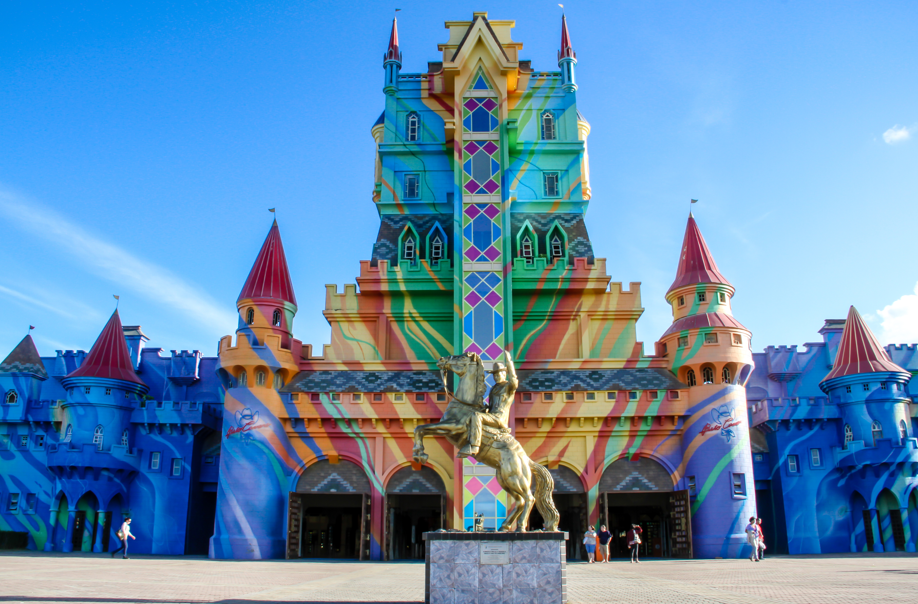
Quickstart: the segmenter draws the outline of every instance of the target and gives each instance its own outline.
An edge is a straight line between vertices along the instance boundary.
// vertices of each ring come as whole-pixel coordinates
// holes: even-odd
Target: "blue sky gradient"
[[[91,347],[120,293],[123,323],[142,325],[153,346],[215,353],[218,337],[235,331],[235,299],[272,221],[267,208],[276,207],[299,304],[295,335],[318,346],[328,341],[324,284],[353,282],[375,239],[379,220],[371,201],[374,145],[369,131],[384,105],[382,60],[394,5],[379,3],[147,2],[139,3],[5,3],[0,10],[0,311],[0,358],[16,344],[31,323],[40,352]],[[916,2],[569,2],[565,6],[577,59],[578,105],[593,127],[589,140],[593,196],[587,221],[597,256],[606,257],[613,281],[641,281],[645,313],[637,330],[648,349],[672,321],[664,295],[674,276],[690,198],[700,199],[693,211],[721,270],[737,288],[733,312],[754,334],[753,347],[814,341],[824,318],[843,318],[853,303],[884,342],[918,341],[918,270],[913,233],[918,217],[918,9]],[[514,37],[536,70],[556,70],[561,11],[554,2],[400,2],[399,27],[404,72],[422,72],[446,37],[443,21],[469,19],[475,10],[487,10],[491,19],[517,19]]]

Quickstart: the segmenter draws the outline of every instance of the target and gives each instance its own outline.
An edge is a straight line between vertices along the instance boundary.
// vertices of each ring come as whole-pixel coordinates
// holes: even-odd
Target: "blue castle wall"
[[[0,373],[0,531],[28,532],[28,548],[48,551],[112,551],[118,546],[115,534],[126,515],[133,517],[130,552],[175,555],[190,553],[206,554],[216,506],[223,391],[215,374],[217,359],[204,357],[199,351],[170,351],[142,348],[146,339],[137,327],[123,328],[135,368],[146,388],[119,380],[65,377],[79,367],[87,355],[84,351],[58,351],[56,356],[41,358],[49,378],[43,379],[20,373]],[[79,517],[86,518],[79,535],[72,535]],[[102,425],[101,444],[94,442],[96,427]],[[8,393],[14,392],[15,402],[7,405]]]
[[[765,522],[767,541],[776,551],[797,554],[876,551],[915,551],[918,529],[918,449],[915,401],[917,385],[887,371],[830,379],[824,392],[819,386],[833,366],[845,321],[827,321],[820,331],[824,341],[804,344],[804,351],[794,346],[769,347],[754,356],[756,366],[747,386],[758,509]],[[913,374],[918,371],[918,346],[886,346],[892,361]],[[851,427],[847,444],[845,426]],[[874,432],[875,421],[883,433]]]

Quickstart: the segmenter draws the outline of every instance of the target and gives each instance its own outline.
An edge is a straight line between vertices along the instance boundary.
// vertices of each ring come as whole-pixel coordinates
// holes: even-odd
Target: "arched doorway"
[[[119,548],[121,544],[117,536],[117,534],[126,519],[124,502],[122,497],[119,493],[111,499],[107,507],[107,528],[103,543],[103,551],[109,552]]]
[[[445,527],[446,504],[447,494],[442,478],[432,468],[425,466],[416,472],[409,466],[400,469],[390,478],[386,487],[385,510],[386,515],[385,538],[385,552],[388,560],[425,559],[425,546],[422,536],[423,532],[437,530]]]
[[[548,469],[554,480],[554,486],[552,497],[559,514],[559,530],[569,532],[569,538],[566,544],[567,552],[567,558],[571,560],[587,559],[586,552],[582,545],[583,535],[585,531],[588,518],[586,494],[582,482],[577,474],[571,468],[564,466]],[[529,522],[529,530],[541,530],[544,526],[544,521],[537,508],[533,507]]]
[[[364,470],[355,464],[347,461],[335,463],[323,459],[306,468],[297,481],[295,491],[290,493],[288,511],[287,558],[339,558],[362,559],[368,558],[366,542],[369,537],[370,483]]]
[[[57,505],[54,526],[52,532],[51,540],[52,546],[50,551],[64,551],[66,539],[68,533],[69,513],[69,503],[65,494],[61,493]]]
[[[903,523],[898,498],[888,489],[884,489],[879,495],[876,508],[883,547],[885,552],[900,551],[905,551],[905,540]]]
[[[639,524],[643,530],[642,538],[641,555],[649,557],[687,557],[678,533],[686,531],[690,521],[688,517],[688,492],[674,493],[674,486],[670,473],[659,463],[649,458],[640,458],[635,460],[619,459],[608,466],[602,476],[599,486],[601,515],[613,536],[610,546],[610,557],[627,557],[629,552],[626,534],[632,524]],[[676,513],[685,515],[680,518],[676,517]],[[690,540],[690,534],[685,537]]]
[[[87,492],[77,501],[74,519],[74,527],[72,535],[72,551],[92,552],[98,525],[97,520],[99,516],[98,511],[98,500],[93,493]]]
[[[871,520],[867,502],[859,492],[855,491],[851,494],[850,504],[851,520],[852,524],[851,529],[851,552],[858,552],[873,551],[873,533]]]

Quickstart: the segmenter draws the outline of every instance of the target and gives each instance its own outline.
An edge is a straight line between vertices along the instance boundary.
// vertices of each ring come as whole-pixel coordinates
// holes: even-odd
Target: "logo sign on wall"
[[[249,407],[236,411],[235,418],[237,426],[229,428],[226,435],[227,438],[239,433],[241,440],[246,444],[253,439],[252,430],[269,427],[267,423],[258,424],[259,416],[259,411],[252,411]]]
[[[737,437],[736,433],[733,428],[740,425],[743,421],[734,416],[735,411],[735,407],[729,407],[725,404],[711,410],[712,422],[706,423],[700,434],[703,436],[710,432],[719,432],[722,437],[729,443],[732,439]]]

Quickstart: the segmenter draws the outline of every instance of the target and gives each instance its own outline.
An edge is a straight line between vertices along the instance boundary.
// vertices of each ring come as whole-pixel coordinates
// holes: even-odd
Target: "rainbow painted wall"
[[[384,110],[370,130],[377,149],[372,200],[381,219],[378,234],[352,285],[326,287],[325,319],[331,327],[330,343],[317,352],[294,337],[297,303],[278,224],[272,224],[237,301],[237,332],[220,340],[216,356],[144,349],[140,328],[122,326],[116,312],[89,354],[69,351],[41,358],[29,337],[0,365],[0,530],[25,531],[33,549],[109,551],[121,517],[134,516],[132,552],[174,554],[208,551],[215,558],[256,559],[330,555],[379,560],[417,551],[416,528],[469,528],[479,514],[487,531],[500,525],[508,503],[488,468],[456,458],[452,444],[428,438],[426,466],[411,465],[414,427],[439,420],[446,403],[437,358],[471,351],[489,363],[513,356],[521,382],[511,412],[511,429],[532,458],[552,471],[564,529],[572,533],[572,556],[586,524],[611,523],[632,502],[661,506],[663,534],[648,540],[649,553],[704,558],[749,556],[743,529],[750,515],[763,516],[771,551],[814,552],[913,549],[918,528],[915,507],[915,409],[907,378],[851,377],[860,397],[836,402],[818,386],[833,365],[843,322],[826,323],[823,347],[751,351],[751,333],[732,314],[733,285],[718,270],[694,217],[689,215],[672,285],[666,294],[674,323],[645,353],[635,329],[643,310],[640,283],[613,283],[602,258],[595,257],[584,217],[591,197],[586,118],[577,110],[576,55],[564,20],[556,71],[536,71],[512,36],[514,24],[474,12],[472,20],[447,22],[448,37],[424,73],[401,73],[403,57],[394,20],[383,62]],[[359,510],[332,528],[314,529],[315,518],[344,501]],[[914,346],[887,349],[907,372],[918,369]],[[88,363],[96,351],[122,345],[118,367]],[[685,501],[687,525],[671,516],[676,501]],[[314,533],[324,539],[318,551],[303,540]],[[859,419],[842,422],[841,407],[857,411]],[[875,420],[887,427],[879,438],[870,429]]]

